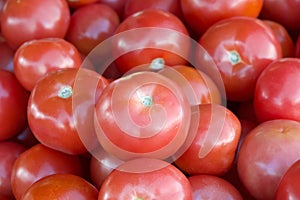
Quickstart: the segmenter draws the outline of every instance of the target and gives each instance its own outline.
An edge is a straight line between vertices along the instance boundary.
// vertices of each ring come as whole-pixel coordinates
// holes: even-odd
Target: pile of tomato
[[[296,0],[220,0],[216,1],[200,0],[0,0],[0,200],[51,200],[56,199],[115,200],[142,200],[255,199],[300,199],[300,75],[300,2]]]

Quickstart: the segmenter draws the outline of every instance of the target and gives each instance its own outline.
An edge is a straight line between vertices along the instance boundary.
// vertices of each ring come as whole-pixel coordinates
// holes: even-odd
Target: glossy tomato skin
[[[146,1],[132,0],[127,0],[127,1],[124,8],[124,13],[123,17],[124,19],[133,14],[139,11],[147,9],[158,9],[166,11],[172,13],[177,16],[181,19],[183,18],[182,13],[180,2],[180,0],[150,0]]]
[[[76,46],[78,50],[82,53],[86,55],[94,48],[103,41],[114,34],[115,31],[120,22],[118,14],[110,7],[104,4],[96,3],[79,8],[72,14],[71,19],[70,25],[67,32],[66,39]]]
[[[14,71],[18,79],[23,86],[25,88],[29,91],[32,91],[37,82],[49,73],[55,71],[59,69],[72,68],[80,68],[82,61],[82,59],[80,54],[73,44],[63,39],[59,38],[44,38],[42,39],[33,40],[23,43],[17,50],[14,57]]]
[[[257,118],[261,122],[274,119],[290,119],[300,121],[300,111],[299,113],[300,105],[298,99],[300,92],[298,85],[300,84],[299,80],[300,70],[300,58],[284,58],[273,62],[265,69],[258,79],[256,85],[254,99],[254,107]],[[287,109],[289,110],[287,113]]]
[[[290,166],[300,158],[299,142],[300,138],[300,123],[296,121],[290,120],[276,119],[278,120],[270,120],[262,123],[248,133],[244,140],[238,153],[237,168],[240,179],[243,184],[250,193],[256,199],[274,199],[276,190],[281,179]]]
[[[282,57],[294,57],[295,55],[295,45],[293,39],[290,34],[284,26],[277,22],[270,20],[263,20],[263,22],[267,24],[273,31],[278,41],[280,42],[282,50]]]
[[[67,2],[64,0],[46,0],[42,2],[38,0],[29,0],[23,1],[7,0],[3,8],[2,13],[1,25],[2,33],[5,38],[10,46],[14,49],[16,49],[23,43],[30,40],[35,39],[50,37],[55,37],[64,38],[66,34],[70,21],[70,11]]]
[[[232,112],[222,105],[214,104],[204,104],[199,106],[199,113],[200,115],[198,127],[195,137],[193,141],[186,151],[175,161],[177,167],[190,175],[204,174],[217,175],[223,175],[230,169],[233,163],[241,131],[241,125],[237,117]],[[211,141],[213,145],[210,149],[208,146],[207,141]],[[212,134],[214,138],[211,138]]]
[[[176,16],[171,13],[162,10],[152,9],[147,9],[130,16],[122,21],[115,33],[116,34],[131,30],[131,32],[123,34],[113,40],[113,55],[120,56],[114,61],[119,71],[123,74],[131,69],[144,64],[150,64],[153,59],[158,58],[164,58],[166,66],[171,66],[185,64],[188,62],[183,58],[189,58],[190,50],[190,40],[183,37],[188,36],[188,32],[182,21]],[[132,31],[139,28],[145,28],[144,31],[140,31],[138,35]],[[159,29],[169,29],[167,33]]]
[[[95,3],[99,0],[79,0],[75,1],[71,0],[67,0],[68,5],[72,8],[74,9],[87,5],[94,3]]]
[[[148,72],[144,71],[131,74],[118,79],[112,82],[105,88],[96,104],[95,121],[95,128],[99,141],[105,150],[115,156],[123,160],[139,157],[147,157],[165,159],[171,156],[179,150],[186,140],[191,119],[191,111],[188,101],[182,92],[181,88],[169,79],[155,72]]]
[[[121,199],[162,199],[185,200],[192,200],[192,188],[186,176],[174,166],[164,161],[144,158],[128,161],[121,165],[106,178],[101,187],[99,193],[98,200]]]
[[[65,199],[70,199],[91,200],[97,200],[98,190],[90,183],[86,180],[81,177],[71,174],[54,174],[43,178],[32,184],[32,186],[23,194],[22,200],[42,200]]]
[[[81,176],[83,173],[83,169],[79,157],[71,155],[65,154],[61,152],[48,148],[41,144],[37,144],[23,152],[16,160],[13,166],[11,180],[13,193],[16,199],[19,200],[27,189],[31,186],[31,184],[44,177],[52,174],[63,173],[69,173]]]
[[[276,191],[275,198],[277,200],[281,200],[296,199],[300,198],[299,184],[298,183],[300,176],[300,161],[298,160],[292,165],[284,175],[281,180],[278,186]]]
[[[202,36],[199,41],[199,43],[209,54],[213,59],[216,64],[224,83],[227,100],[239,102],[249,100],[253,97],[254,89],[256,81],[259,75],[268,64],[277,59],[282,57],[282,53],[280,44],[269,27],[264,23],[261,20],[248,17],[233,17],[233,18],[222,20],[210,27]],[[201,67],[202,60],[207,59],[196,53],[195,58]]]
[[[219,177],[210,175],[196,175],[188,177],[190,183],[191,183],[193,190],[193,199],[209,199],[213,200],[213,199],[234,200],[242,200],[243,198],[240,193],[232,184],[225,180]]]
[[[214,1],[206,0],[181,0],[181,5],[184,17],[188,25],[199,35],[203,34],[211,25],[223,19],[224,19],[236,16],[246,16],[254,18],[258,16],[262,8],[263,0],[249,0],[245,1],[235,0],[229,0],[231,1],[225,0]]]
[[[275,0],[277,1],[271,0],[264,0],[263,8],[262,9],[260,14],[260,18],[265,19],[272,20],[277,22],[284,26],[287,29],[292,32],[294,32],[299,33],[300,29],[299,25],[300,21],[300,17],[298,13],[300,8],[300,2],[296,0]],[[278,14],[278,13],[282,13],[282,14]]]
[[[26,90],[22,86],[17,79],[13,73],[2,69],[0,71],[0,127],[1,125],[0,134],[0,141],[5,140],[11,138],[19,133],[26,127],[27,117],[26,118],[27,112],[28,94]]]
[[[20,154],[26,150],[26,148],[18,143],[14,142],[6,141],[8,142],[0,142],[0,158],[1,156],[0,163],[0,190],[0,194],[8,197],[12,198],[13,196],[11,185],[11,180],[12,168],[15,161],[19,156]]]
[[[102,3],[109,6],[115,10],[118,14],[120,18],[121,20],[124,12],[124,8],[127,1],[128,0],[98,0],[99,3]]]
[[[79,135],[75,121],[72,103],[73,95],[78,95],[73,93],[73,87],[78,73],[78,69],[64,69],[50,74],[41,80],[31,92],[28,105],[28,123],[35,137],[44,145],[59,151],[70,154],[78,154],[85,153],[87,150]],[[83,119],[85,114],[83,111],[82,115]]]

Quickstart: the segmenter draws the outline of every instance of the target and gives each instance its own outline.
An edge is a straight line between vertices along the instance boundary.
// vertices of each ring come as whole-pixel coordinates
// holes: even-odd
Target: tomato
[[[295,46],[296,44],[295,51],[295,55],[296,53],[295,57],[300,58],[300,34],[297,38],[296,42]]]
[[[241,195],[237,189],[227,181],[223,179],[216,176],[208,175],[193,175],[195,176],[190,176],[188,179],[192,186],[193,190],[193,199],[209,199],[213,200],[213,199],[234,200],[241,200],[243,199]]]
[[[180,0],[150,0],[146,1],[134,0],[127,0],[127,1],[124,8],[124,13],[123,17],[124,19],[133,14],[140,11],[147,9],[158,9],[166,11],[172,13],[181,19],[183,18],[182,13],[180,2]]]
[[[67,32],[66,39],[76,46],[78,50],[82,53],[86,55],[94,48],[100,43],[104,40],[113,35],[114,32],[119,24],[119,17],[117,13],[110,7],[104,4],[92,4],[79,8],[72,14],[71,19],[70,25]]]
[[[300,94],[300,90],[298,86],[300,83],[299,77],[300,73],[300,58],[284,58],[273,62],[264,70],[257,81],[254,98],[254,107],[257,118],[260,122],[275,119],[291,119],[295,120],[300,121],[300,112],[297,111],[300,109],[300,102],[297,100]]]
[[[234,17],[220,21],[209,28],[202,36],[199,41],[199,43],[211,56],[216,64],[223,80],[226,93],[227,100],[239,102],[249,100],[253,97],[254,90],[256,81],[259,75],[268,64],[277,59],[282,57],[281,47],[272,30],[264,23],[261,20],[248,17]],[[207,58],[196,52],[195,56],[199,66],[201,66],[201,62]],[[206,73],[206,68],[202,70]]]
[[[244,140],[238,153],[237,168],[240,179],[252,196],[258,199],[262,199],[266,200],[270,199],[274,199],[277,186],[285,173],[292,164],[300,158],[300,148],[299,144],[300,140],[300,122],[289,120],[282,120],[279,119],[275,120],[270,120],[262,123],[248,133]]]
[[[192,143],[184,153],[175,161],[175,165],[186,173],[191,175],[202,174],[221,175],[227,172],[231,167],[233,163],[241,131],[241,125],[237,117],[229,110],[225,107],[217,104],[203,104],[198,107],[200,116],[195,137]]]
[[[99,0],[75,0],[77,1],[71,0],[67,0],[68,5],[72,8],[77,8],[87,5],[94,3],[95,3]]]
[[[298,199],[300,196],[299,186],[298,184],[300,176],[300,160],[298,160],[291,166],[289,168],[282,178],[277,188],[275,196],[275,200],[279,200]]]
[[[48,148],[41,144],[37,144],[24,152],[17,158],[13,166],[12,171],[11,181],[12,185],[12,190],[16,200],[19,200],[24,193],[31,185],[31,184],[44,177],[48,175],[59,173],[69,173],[81,176],[83,173],[83,169],[79,157],[71,155],[65,154],[61,152]]]
[[[294,57],[295,55],[295,47],[293,39],[290,34],[285,27],[277,22],[269,20],[264,20],[264,21],[273,31],[278,41],[280,42],[282,50],[282,56],[285,57]]]
[[[39,142],[35,137],[30,129],[28,125],[27,125],[25,129],[14,137],[13,139],[12,137],[12,140],[28,148],[33,146],[39,143]]]
[[[73,113],[73,95],[81,95],[73,92],[73,86],[77,76],[78,69],[64,69],[50,74],[38,82],[38,83],[31,93],[28,105],[28,119],[29,125],[35,137],[44,145],[63,152],[71,154],[78,154],[85,153],[87,150],[81,139],[80,135],[78,133],[75,119]],[[82,116],[84,119],[84,112],[82,112]]]
[[[0,36],[0,53],[1,57],[0,62],[0,69],[4,69],[13,72],[13,65],[14,53],[13,49],[9,47],[5,40],[5,39]]]
[[[115,156],[122,160],[126,160],[137,157],[148,157],[164,159],[180,151],[181,147],[185,142],[190,125],[191,117],[191,109],[188,101],[182,92],[181,88],[171,80],[156,72],[145,71],[133,73],[118,79],[112,82],[105,88],[96,104],[95,123],[95,128],[99,141],[105,150]]]
[[[30,188],[26,191],[21,200],[43,200],[64,199],[69,199],[92,200],[97,200],[98,190],[90,183],[86,180],[78,176],[71,174],[54,174],[43,178],[32,184]]]
[[[299,33],[300,29],[299,25],[300,21],[299,11],[300,7],[300,2],[297,0],[275,0],[277,1],[271,0],[264,0],[263,7],[260,14],[260,18],[265,19],[272,20],[276,22],[277,22],[283,26],[288,30],[294,32]],[[282,13],[283,14],[278,14],[278,13]]]
[[[188,32],[182,21],[174,15],[165,11],[154,9],[147,9],[130,16],[121,22],[116,31],[115,36],[112,40],[112,45],[113,55],[117,58],[115,61],[118,70],[123,74],[133,68],[143,64],[150,64],[153,59],[158,58],[164,58],[166,65],[170,66],[182,64],[186,64],[188,62],[184,58],[189,58],[190,48],[190,38],[188,38]]]
[[[184,200],[192,200],[192,188],[186,176],[174,166],[164,161],[146,158],[141,158],[139,159],[133,160],[126,162],[120,166],[107,177],[101,187],[99,193],[98,200],[119,199],[161,199]]]
[[[121,20],[123,15],[124,9],[124,7],[127,1],[128,0],[98,0],[99,3],[102,3],[107,5],[114,9],[118,14],[120,18]]]
[[[70,21],[70,11],[67,2],[64,0],[45,0],[42,2],[38,0],[24,0],[26,1],[7,0],[3,7],[1,21],[1,25],[2,33],[5,38],[10,46],[14,49],[16,49],[23,43],[30,40],[35,39],[50,37],[55,37],[64,38],[66,34]]]
[[[15,161],[22,152],[25,151],[25,147],[15,142],[0,142],[0,158],[1,156],[0,163],[0,194],[9,197],[13,197],[11,186],[11,180],[12,168]]]
[[[0,133],[0,141],[10,138],[16,135],[20,132],[26,127],[26,123],[27,119],[26,117],[27,113],[26,112],[28,100],[28,95],[27,91],[23,88],[13,73],[2,69],[0,69],[0,128],[1,126]]]
[[[44,38],[26,42],[18,48],[15,54],[14,59],[14,71],[17,77],[20,82],[28,91],[32,91],[32,90],[38,81],[50,72],[55,71],[59,69],[70,68],[80,68],[82,61],[81,56],[77,49],[69,42],[63,39],[59,38]]]
[[[176,65],[171,68],[165,68],[158,72],[169,78],[175,82],[181,87],[182,87],[183,91],[188,98],[190,105],[195,105],[211,103],[222,104],[221,93],[218,87],[210,77],[201,71],[189,66],[185,65]],[[185,80],[186,84],[190,85],[191,89],[190,91],[180,79],[182,76]],[[174,68],[174,72],[170,71]]]
[[[262,8],[263,4],[263,0],[248,0],[244,1],[238,0],[229,0],[231,1],[225,0],[214,1],[208,0],[181,0],[182,11],[185,18],[187,24],[199,35],[203,34],[209,27],[220,20],[236,16],[246,16],[254,18],[258,16]]]

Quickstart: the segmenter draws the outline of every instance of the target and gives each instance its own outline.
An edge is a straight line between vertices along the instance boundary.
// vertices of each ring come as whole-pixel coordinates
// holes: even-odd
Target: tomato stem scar
[[[241,58],[239,53],[235,50],[231,51],[228,53],[228,58],[231,63],[232,64],[234,65],[239,63],[241,62]]]
[[[156,58],[154,59],[153,59],[150,65],[150,69],[155,70],[159,70],[163,69],[163,68],[165,64],[165,62],[163,58]]]
[[[70,98],[68,97],[72,96],[72,87],[70,86],[63,86],[58,92],[58,97],[65,99]]]
[[[141,103],[145,106],[151,106],[153,104],[153,100],[151,96],[146,96],[142,97]]]

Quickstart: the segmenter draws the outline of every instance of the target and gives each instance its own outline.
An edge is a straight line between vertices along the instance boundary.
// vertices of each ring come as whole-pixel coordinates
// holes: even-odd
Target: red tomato
[[[104,4],[92,4],[79,8],[72,14],[71,19],[70,25],[67,32],[66,39],[76,46],[78,50],[82,53],[86,55],[94,48],[100,43],[109,37],[112,36],[119,24],[119,17],[117,13],[110,7]]]
[[[168,12],[160,10],[149,9],[147,10],[141,11],[125,19],[119,26],[116,31],[116,34],[112,41],[114,55],[117,59],[115,61],[117,67],[120,72],[124,73],[135,67],[144,64],[149,64],[154,58],[164,58],[166,65],[170,66],[182,64],[186,64],[188,62],[184,58],[189,58],[190,48],[190,39],[186,27],[178,17]]]
[[[31,186],[31,184],[44,177],[52,174],[63,173],[69,173],[77,175],[82,175],[83,173],[82,166],[79,158],[76,156],[69,155],[46,147],[40,144],[37,144],[24,152],[17,158],[12,169],[11,184],[12,182],[12,190],[16,200],[20,200],[25,191]]]
[[[244,1],[238,0],[220,0],[216,1],[206,0],[181,0],[182,11],[188,25],[199,35],[203,34],[209,27],[218,21],[228,18],[236,16],[248,16],[254,18],[258,16],[261,10],[263,4],[263,0],[248,0]]]
[[[179,84],[180,88],[181,86],[184,92],[188,98],[191,105],[195,105],[211,103],[221,104],[222,103],[221,94],[219,90],[214,82],[209,76],[202,72],[201,71],[189,66],[185,65],[177,65],[170,68],[166,69],[168,70],[163,69],[159,72]],[[185,85],[174,73],[169,70],[173,70],[171,69],[177,70],[174,72],[177,72],[179,76],[184,78],[187,84],[189,84],[192,90],[191,91],[187,89],[184,85]],[[191,92],[194,94],[189,94]],[[193,95],[192,97],[190,96]]]
[[[281,180],[278,186],[276,191],[275,198],[277,200],[282,200],[299,199],[300,197],[300,188],[298,183],[300,179],[300,160],[298,160],[292,165],[284,175]]]
[[[38,82],[38,83],[31,93],[28,105],[28,120],[30,128],[37,139],[46,146],[70,154],[80,154],[86,152],[87,150],[81,139],[80,135],[78,133],[73,113],[73,95],[81,95],[73,93],[73,86],[77,76],[78,69],[64,69],[50,74]],[[82,112],[82,116],[84,119],[84,112]],[[82,70],[88,71],[86,68]],[[102,88],[106,84],[103,83]]]
[[[147,9],[158,9],[166,11],[172,13],[181,19],[182,17],[183,19],[182,12],[180,2],[180,0],[150,0],[146,1],[134,0],[127,0],[127,1],[124,8],[124,13],[123,17],[124,19],[133,14],[140,11]]]
[[[300,34],[297,38],[296,42],[295,46],[296,44],[295,51],[295,57],[300,58]]]
[[[97,200],[98,190],[90,183],[86,180],[78,176],[70,174],[54,174],[43,178],[32,184],[30,188],[23,194],[22,200],[49,200],[60,199],[93,200]]]
[[[102,3],[107,5],[114,9],[118,14],[120,18],[122,18],[124,10],[124,7],[127,1],[128,0],[98,0],[99,3]]]
[[[237,117],[229,110],[225,107],[217,104],[204,104],[199,106],[199,112],[200,116],[198,124],[198,129],[195,137],[192,143],[189,147],[175,162],[176,166],[188,174],[194,175],[199,174],[221,175],[227,172],[231,167],[233,163],[241,131],[241,126]]]
[[[277,1],[271,0],[264,0],[263,7],[260,14],[260,18],[272,20],[279,23],[283,26],[290,31],[295,31],[299,33],[300,29],[299,25],[300,21],[300,17],[299,13],[300,7],[300,1],[296,0],[275,0]],[[283,13],[281,14],[278,13]]]
[[[42,38],[44,39],[33,40],[26,42],[18,48],[15,54],[14,59],[14,71],[18,79],[23,86],[29,91],[31,91],[39,80],[49,73],[55,71],[59,69],[70,68],[80,68],[82,61],[81,56],[77,49],[70,43],[63,39],[59,38]]]
[[[243,101],[250,100],[253,96],[254,89],[257,78],[259,75],[268,64],[282,56],[281,48],[279,43],[271,29],[264,23],[261,20],[248,17],[234,17],[220,21],[209,28],[200,39],[199,42],[207,51],[211,56],[216,64],[224,83],[227,100],[236,101]],[[197,53],[195,54],[197,62],[200,67],[202,62],[207,58]],[[205,73],[207,71],[203,69]]]
[[[205,199],[210,200],[208,199],[214,200],[212,199],[233,200],[241,200],[243,199],[241,195],[237,189],[231,184],[227,181],[223,179],[216,176],[208,175],[193,175],[195,176],[190,176],[188,179],[192,186],[193,190],[193,199],[197,200],[198,199]]]
[[[70,21],[70,11],[67,2],[64,0],[29,0],[21,1],[11,0],[7,0],[4,6],[2,11],[1,24],[2,33],[5,38],[10,46],[14,49],[16,49],[23,43],[30,40],[35,39],[50,37],[55,37],[64,38],[66,34]]]
[[[99,193],[98,200],[123,199],[161,199],[184,200],[192,200],[192,189],[188,180],[182,172],[172,165],[163,161],[153,159],[142,158],[134,160],[126,162],[111,173],[105,180],[100,189]]]
[[[275,119],[291,119],[295,120],[300,121],[300,111],[299,113],[300,105],[299,99],[300,91],[299,87],[300,81],[299,77],[300,75],[300,58],[284,58],[273,62],[266,68],[257,80],[254,98],[254,107],[257,118],[260,122]]]
[[[190,106],[180,87],[175,83],[169,79],[158,73],[145,71],[131,74],[118,79],[109,84],[103,91],[96,105],[96,110],[95,127],[99,141],[105,150],[123,160],[138,157],[167,158],[179,150],[186,140],[191,118],[191,111]]]
[[[76,1],[72,0],[67,0],[68,5],[72,8],[77,8],[87,5],[94,3],[95,3],[100,0],[74,0]]]
[[[28,100],[28,93],[21,85],[18,81],[13,73],[2,69],[0,69],[0,128],[0,141],[10,138],[16,135],[22,131],[26,126],[26,112]]]
[[[28,148],[29,148],[39,143],[39,142],[35,137],[30,129],[30,128],[27,124],[27,126],[22,132],[18,134],[13,138],[11,139],[14,141]]]
[[[0,53],[1,57],[0,62],[0,69],[4,69],[12,72],[14,71],[13,68],[14,68],[13,63],[14,57],[14,53],[13,49],[9,47],[4,38],[0,35]]]
[[[295,55],[295,47],[294,42],[290,34],[285,27],[277,22],[269,20],[264,20],[264,21],[273,31],[278,41],[280,42],[282,50],[282,56],[285,57],[294,57]]]
[[[289,120],[270,120],[259,125],[248,133],[244,140],[238,153],[237,168],[240,179],[252,196],[258,199],[270,200],[274,199],[277,186],[285,173],[292,164],[300,158],[300,148],[299,144],[300,140],[300,122]]]
[[[8,197],[12,198],[13,196],[11,185],[11,180],[12,168],[15,161],[24,150],[25,152],[25,147],[17,143],[13,142],[0,142],[0,190],[0,194]]]

